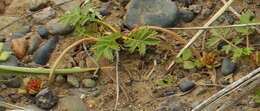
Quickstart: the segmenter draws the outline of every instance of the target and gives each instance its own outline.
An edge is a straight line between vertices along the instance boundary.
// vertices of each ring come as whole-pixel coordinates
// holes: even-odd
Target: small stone
[[[71,96],[66,96],[68,97],[65,97],[61,99],[60,100],[59,104],[58,105],[55,109],[55,111],[88,111],[86,106],[85,104],[80,98]]]
[[[6,39],[4,37],[0,37],[0,42],[5,42]]]
[[[59,38],[57,37],[52,37],[52,38],[48,40],[46,44],[37,50],[33,58],[33,61],[38,64],[43,65],[47,64],[47,63],[49,60],[51,54],[55,48],[59,40]]]
[[[235,62],[234,64],[230,59],[226,58],[224,58],[223,62],[222,60],[221,71],[224,76],[230,75],[228,74],[234,73],[234,72],[236,68]]]
[[[72,75],[68,75],[67,78],[67,82],[74,87],[79,87],[79,80],[76,76]]]
[[[224,16],[220,16],[217,20],[219,23],[223,23],[225,21],[225,17]]]
[[[84,87],[88,88],[92,88],[96,86],[96,81],[91,79],[85,79],[81,82],[83,83]]]
[[[12,102],[12,103],[16,103],[20,101],[21,96],[19,94],[13,93],[8,95],[10,98]]]
[[[176,75],[177,78],[180,79],[185,77],[184,73],[180,72],[177,72]]]
[[[50,109],[55,105],[56,105],[58,101],[58,97],[55,93],[51,88],[46,88],[42,90],[35,96],[35,101],[37,106],[44,109]]]
[[[206,8],[205,7],[202,11],[203,18],[206,19],[212,14],[212,9]]]
[[[176,0],[181,3],[185,6],[188,6],[192,4],[193,2],[193,0]]]
[[[185,92],[190,90],[194,88],[195,86],[196,85],[192,82],[187,82],[189,81],[185,82],[182,82],[178,84],[179,87],[182,92]]]
[[[5,85],[10,88],[19,88],[21,85],[21,79],[19,77],[7,76],[3,76],[4,81],[5,80],[9,80],[8,81],[4,82]]]
[[[176,90],[175,89],[170,87],[171,88],[167,88],[164,92],[163,90],[163,93],[159,95],[159,97],[163,97],[170,96],[176,93]]]
[[[0,61],[0,65],[13,66],[18,66],[18,58],[17,60],[16,56],[12,55],[10,55],[7,61],[1,62]]]
[[[179,13],[178,9],[175,3],[170,0],[131,0],[128,6],[129,6],[124,20],[126,25],[130,28],[134,28],[136,25],[140,26],[145,25],[154,26],[167,27],[171,27],[177,24],[178,23],[178,19]]]
[[[91,95],[91,96],[96,97],[97,97],[101,94],[101,90],[97,89],[97,90],[92,92]]]
[[[225,46],[229,44],[224,41],[222,39],[217,46],[217,49],[220,50]]]
[[[259,103],[255,102],[255,100],[253,99],[251,99],[248,104],[250,107],[255,108],[259,107],[260,105]]]
[[[111,14],[110,10],[109,12],[108,9],[102,8],[99,13],[101,14],[99,15],[106,16],[107,16]]]
[[[29,47],[27,53],[29,54],[33,54],[35,50],[37,50],[38,49],[41,42],[41,38],[39,34],[37,33],[33,33],[29,39]]]
[[[74,9],[79,7],[81,5],[82,1],[83,0],[71,0],[73,1],[69,0],[53,0],[53,1],[55,5],[63,3],[66,3],[58,6],[60,7],[60,8],[66,12],[70,12],[74,10]]]
[[[48,39],[49,32],[48,31],[46,27],[42,25],[41,24],[38,28],[38,34],[44,39]]]
[[[195,17],[195,14],[193,12],[181,9],[179,11],[181,15],[183,21],[187,22],[191,22]]]
[[[49,0],[30,0],[30,11],[36,11],[43,8],[47,5],[48,1]]]
[[[222,80],[221,83],[223,85],[229,85],[231,83],[229,81],[225,79],[226,80]]]
[[[55,83],[59,85],[63,84],[66,80],[62,75],[58,75],[57,77],[56,75]]]
[[[73,27],[69,25],[65,25],[65,24],[59,21],[59,19],[53,19],[47,23],[46,27],[50,33],[56,35],[56,34],[58,35],[62,35],[67,34],[71,32],[72,32],[73,28]]]
[[[11,47],[14,52],[16,56],[17,57],[21,59],[22,58],[26,55],[26,51],[28,50],[29,44],[27,40],[25,39],[27,38],[20,38],[12,40]]]
[[[235,21],[233,16],[231,16],[227,14],[225,14],[225,17],[229,24],[234,24]]]
[[[33,22],[37,24],[43,24],[47,22],[49,20],[50,20],[55,17],[55,10],[53,8],[49,7],[47,8],[46,8],[39,12],[33,15],[32,14],[33,20]]]
[[[200,5],[194,5],[190,6],[192,8],[190,8],[192,11],[193,12],[196,14],[199,14],[201,11],[203,7]]]

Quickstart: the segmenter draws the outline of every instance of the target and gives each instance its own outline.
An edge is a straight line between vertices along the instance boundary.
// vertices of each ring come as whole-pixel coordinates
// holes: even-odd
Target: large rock
[[[171,27],[178,23],[178,18],[179,12],[177,7],[175,3],[170,0],[131,0],[131,1],[129,4],[128,10],[126,15],[125,18],[125,22],[128,27],[132,28],[136,25],[147,25],[165,27]]]
[[[54,9],[51,8],[51,7],[47,7],[49,8],[46,8],[41,11],[40,12],[33,15],[32,14],[33,20],[33,22],[38,24],[42,24],[46,23],[46,22],[54,17],[55,17],[55,13]]]
[[[5,37],[6,37],[12,33],[18,31],[16,30],[20,30],[23,26],[22,23],[18,23],[20,22],[16,23],[7,28],[6,28],[0,32],[0,35],[5,35]],[[0,25],[1,28],[12,22],[17,19],[19,18],[7,16],[0,16],[0,22],[1,20]]]
[[[62,35],[70,33],[73,29],[73,27],[69,25],[67,25],[59,21],[58,17],[57,19],[53,19],[47,23],[46,27],[50,33],[56,35],[56,34],[58,35]]]
[[[55,111],[88,111],[85,104],[84,104],[80,98],[71,96],[67,96],[67,97],[62,98],[58,104],[58,106]]]
[[[68,0],[54,0],[52,1],[56,4],[54,5],[60,4],[65,2],[69,2],[67,3],[66,3],[60,6],[60,8],[64,10],[65,11],[71,11],[76,8],[79,7],[82,2],[83,1],[85,0],[72,0],[74,1]]]
[[[46,88],[42,90],[35,96],[35,102],[36,102],[35,104],[39,107],[45,109],[50,109],[58,103],[58,97],[54,91],[50,88]]]

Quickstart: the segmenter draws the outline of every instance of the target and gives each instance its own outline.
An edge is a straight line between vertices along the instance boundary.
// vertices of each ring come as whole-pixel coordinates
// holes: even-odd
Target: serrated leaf
[[[164,84],[166,83],[162,80],[157,80],[156,83],[160,86],[166,85]]]
[[[183,60],[187,60],[193,56],[191,49],[186,49],[183,51],[182,58]]]
[[[217,37],[213,37],[209,39],[208,39],[206,43],[209,47],[211,47],[218,43],[221,39]]]
[[[183,65],[184,69],[191,69],[195,67],[196,65],[195,66],[194,62],[190,61],[184,61]]]
[[[185,61],[183,60],[182,57],[178,57],[174,60],[178,63]]]
[[[3,51],[4,45],[5,44],[1,42],[0,45],[0,52]]]
[[[132,53],[136,50],[138,50],[140,55],[144,55],[146,51],[146,47],[150,45],[155,45],[159,44],[160,41],[161,40],[153,36],[157,34],[158,33],[150,29],[147,28],[143,29],[142,29],[135,32],[128,36],[129,37],[124,40],[124,43],[127,48],[128,47],[130,52]]]
[[[233,45],[237,45],[241,43],[241,42],[245,39],[240,37],[236,37],[231,41],[235,44]]]
[[[240,58],[243,54],[243,50],[241,49],[234,49],[233,52],[232,61],[235,62],[239,59],[237,58]]]
[[[256,89],[255,94],[260,97],[260,89]]]
[[[250,55],[252,52],[253,54],[254,48],[248,47],[249,48],[245,48],[241,49],[243,50],[243,55]]]
[[[3,51],[5,52],[1,52],[0,57],[0,61],[6,61],[12,53],[10,52],[9,52]]]

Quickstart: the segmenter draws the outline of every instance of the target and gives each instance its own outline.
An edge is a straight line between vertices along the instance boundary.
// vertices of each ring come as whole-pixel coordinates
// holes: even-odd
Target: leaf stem
[[[240,49],[240,48],[235,45],[223,37],[221,36],[217,36],[219,37],[230,45],[235,48]]]

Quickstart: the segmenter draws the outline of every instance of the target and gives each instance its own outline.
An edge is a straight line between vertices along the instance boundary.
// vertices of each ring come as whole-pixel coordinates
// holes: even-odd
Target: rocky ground
[[[136,53],[132,54],[125,51],[120,51],[120,68],[119,72],[120,88],[120,94],[118,110],[123,111],[189,111],[198,104],[229,84],[239,79],[258,67],[252,59],[241,60],[236,63],[231,62],[230,55],[223,55],[216,58],[220,66],[215,71],[207,68],[186,70],[182,68],[182,65],[177,65],[167,73],[166,68],[176,54],[184,45],[179,42],[168,38],[168,35],[160,34],[165,40],[158,46],[149,48],[145,56],[141,57]],[[71,11],[86,0],[0,0],[0,28],[23,16],[33,13],[32,15],[0,31],[0,41],[5,43],[4,50],[14,52],[8,60],[0,63],[2,65],[30,67],[40,67],[49,68],[64,49],[74,42],[80,39],[72,36],[73,27],[60,23],[59,19],[63,14]],[[116,101],[116,77],[114,69],[105,69],[94,75],[94,72],[89,72],[70,75],[60,75],[56,76],[55,81],[52,87],[47,87],[48,75],[0,76],[0,100],[12,104],[23,107],[28,110],[39,111],[51,110],[54,111],[109,111],[113,109]],[[224,4],[219,0],[131,0],[90,0],[94,5],[95,8],[100,8],[100,16],[104,17],[102,20],[114,26],[120,28],[122,32],[128,32],[137,25],[150,25],[164,27],[180,27],[201,26],[207,22]],[[75,48],[65,55],[58,68],[88,67],[96,67],[82,45]],[[255,94],[253,90],[226,110],[228,111],[260,111],[260,105],[254,101]],[[237,0],[231,5],[236,11],[241,12],[248,9],[255,13],[254,17],[260,19],[260,0]],[[222,16],[213,23],[213,25],[224,25],[232,24],[239,19],[232,12],[226,11]],[[188,40],[198,31],[196,30],[173,30],[179,35]],[[115,66],[115,62],[102,58],[97,62],[101,66]],[[259,51],[260,38],[259,34],[254,34],[251,41]],[[161,86],[157,84],[157,80],[167,80],[173,77],[173,83]],[[203,39],[200,39],[195,43],[196,49],[201,50]],[[0,106],[0,111],[4,111],[8,108]],[[155,68],[151,76],[147,75]],[[212,79],[217,74],[216,80]],[[28,90],[28,86],[30,89],[35,88],[35,90]],[[158,64],[154,67],[154,61]],[[224,100],[221,104],[225,104]]]

